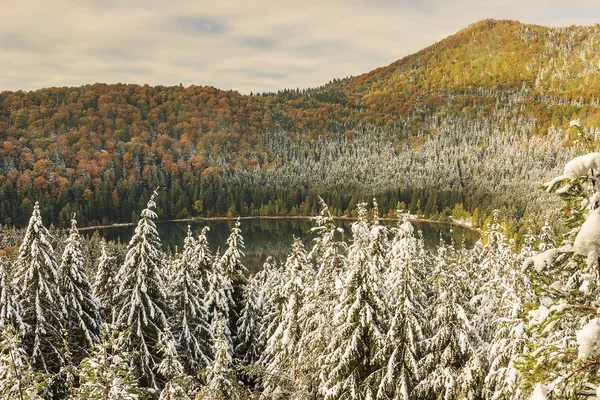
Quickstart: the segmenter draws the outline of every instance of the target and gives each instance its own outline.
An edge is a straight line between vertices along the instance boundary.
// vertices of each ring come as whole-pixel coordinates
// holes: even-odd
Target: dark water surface
[[[291,247],[293,236],[302,238],[308,249],[314,236],[310,234],[310,230],[313,225],[313,221],[300,219],[249,219],[240,221],[242,234],[245,244],[244,252],[246,256],[244,262],[251,270],[259,269],[268,257],[272,256],[279,261],[284,261]],[[226,249],[226,242],[235,221],[211,220],[194,222],[157,222],[157,228],[165,251],[170,252],[181,249],[187,232],[187,226],[190,225],[193,234],[196,238],[203,227],[208,226],[210,230],[207,236],[212,252],[220,249],[221,253]],[[478,233],[465,228],[448,224],[423,222],[412,222],[415,227],[415,231],[422,231],[427,249],[435,249],[439,242],[440,237],[447,242],[453,241],[458,244],[463,244],[470,249],[479,238]],[[97,228],[98,233],[106,240],[118,241],[127,244],[134,232],[136,226],[120,226],[116,227]],[[338,220],[337,224],[344,229],[345,239],[351,239],[351,227],[352,221]],[[391,226],[397,226],[397,221],[382,221],[382,223]],[[81,233],[89,237],[93,234],[94,230],[85,230]]]

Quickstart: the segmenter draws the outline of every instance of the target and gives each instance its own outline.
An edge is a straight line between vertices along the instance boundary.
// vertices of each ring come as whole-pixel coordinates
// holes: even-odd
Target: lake
[[[312,221],[304,219],[243,219],[240,227],[245,244],[244,252],[246,256],[243,262],[252,270],[259,269],[269,256],[273,256],[277,261],[284,261],[289,251],[294,236],[302,238],[308,250],[313,238],[309,231],[313,225]],[[163,249],[168,252],[174,252],[176,248],[181,249],[187,233],[187,226],[190,225],[195,238],[204,226],[208,226],[210,230],[207,236],[211,250],[223,252],[234,221],[214,220],[202,220],[193,222],[157,222],[157,228],[163,244]],[[422,230],[427,249],[435,249],[439,242],[440,237],[447,242],[453,241],[458,244],[464,243],[470,249],[479,238],[479,233],[462,227],[448,224],[412,221],[416,231]],[[103,239],[128,243],[134,232],[136,226],[118,226],[118,227],[95,228]],[[351,220],[337,220],[336,224],[344,229],[346,239],[351,237]],[[80,232],[86,236],[91,236],[95,230],[91,229]],[[381,221],[390,226],[396,226],[398,221]]]

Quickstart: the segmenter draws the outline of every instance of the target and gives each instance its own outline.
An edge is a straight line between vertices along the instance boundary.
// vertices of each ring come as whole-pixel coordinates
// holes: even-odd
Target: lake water
[[[269,256],[273,256],[277,261],[284,261],[289,251],[294,236],[302,238],[308,249],[313,238],[309,232],[314,223],[310,220],[298,219],[249,219],[241,221],[240,227],[245,244],[244,252],[246,256],[243,260],[248,267],[253,270],[259,269]],[[187,233],[187,226],[190,225],[193,234],[196,238],[203,227],[208,226],[210,230],[207,236],[212,252],[226,249],[226,242],[235,221],[211,220],[193,222],[157,222],[157,228],[163,244],[163,249],[168,252],[174,252],[176,248],[181,249]],[[440,237],[447,242],[451,240],[458,244],[464,243],[468,248],[472,247],[479,237],[477,233],[468,229],[443,223],[412,222],[416,230],[422,230],[426,248],[433,249],[438,245]],[[98,233],[106,240],[120,241],[127,244],[134,232],[135,226],[121,226],[117,227],[97,228]],[[352,221],[338,220],[337,224],[344,229],[346,239],[351,237],[351,227]],[[89,236],[93,235],[94,230],[83,230],[82,234]],[[396,226],[398,222],[392,221],[381,221],[390,226]]]

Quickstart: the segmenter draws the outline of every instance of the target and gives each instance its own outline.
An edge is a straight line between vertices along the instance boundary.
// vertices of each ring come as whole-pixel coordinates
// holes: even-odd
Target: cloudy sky
[[[514,19],[524,22],[554,26],[585,25],[600,23],[600,2],[585,0],[348,0],[342,1],[316,0],[212,0],[174,1],[154,0],[0,0],[2,19],[0,26],[0,90],[30,90],[44,87],[81,85],[95,82],[161,85],[210,85],[225,89],[234,89],[244,93],[319,86],[334,78],[355,75],[383,66],[434,43],[483,18]]]

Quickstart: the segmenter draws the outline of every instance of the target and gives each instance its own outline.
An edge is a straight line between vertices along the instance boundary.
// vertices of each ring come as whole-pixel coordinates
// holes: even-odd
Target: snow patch
[[[600,169],[600,153],[590,153],[585,155],[577,157],[568,162],[565,166],[563,175],[567,178],[571,179],[575,179],[587,176],[590,169],[596,170]]]
[[[536,385],[533,393],[529,400],[548,400],[548,388],[544,385],[540,383],[537,383]]]
[[[581,227],[580,231],[577,235],[573,246],[576,253],[586,257],[590,257],[590,253],[600,253],[600,208],[593,211],[588,217]]]
[[[600,355],[600,319],[596,318],[590,321],[580,330],[576,332],[576,338],[578,345],[578,352],[579,350],[578,358],[582,360],[594,359]]]

